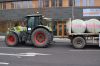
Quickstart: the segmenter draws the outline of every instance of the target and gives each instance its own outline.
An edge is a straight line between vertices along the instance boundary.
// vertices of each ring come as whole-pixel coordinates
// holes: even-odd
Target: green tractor
[[[53,35],[51,27],[46,26],[42,23],[45,23],[43,22],[43,18],[41,14],[37,14],[33,15],[29,15],[25,17],[27,25],[26,26],[26,30],[25,30],[18,32],[15,30],[14,31],[14,27],[12,28],[9,29],[11,30],[8,30],[5,40],[5,41],[8,47],[9,46],[15,46],[22,43],[27,43],[25,42],[29,41],[36,47],[43,47],[41,48],[46,47],[48,47],[53,40]]]

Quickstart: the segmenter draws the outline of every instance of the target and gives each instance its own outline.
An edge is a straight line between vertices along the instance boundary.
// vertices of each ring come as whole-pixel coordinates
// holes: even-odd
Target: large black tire
[[[31,40],[35,47],[42,48],[48,47],[50,45],[51,37],[51,33],[45,29],[43,28],[39,28],[34,31],[33,32],[31,36]]]
[[[18,40],[18,36],[16,34],[12,33],[11,33],[7,35],[6,34],[5,41],[6,45],[11,47],[16,46],[17,46],[19,41]]]
[[[84,37],[77,36],[79,37],[74,37],[72,40],[73,47],[77,49],[81,49],[85,47],[86,43],[86,41]]]

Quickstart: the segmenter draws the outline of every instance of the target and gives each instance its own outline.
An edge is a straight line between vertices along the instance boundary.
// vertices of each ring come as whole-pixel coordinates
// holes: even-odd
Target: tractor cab
[[[24,18],[28,19],[26,20],[27,24],[27,31],[31,31],[33,29],[37,26],[39,25],[43,25],[41,21],[42,21],[42,15],[40,14],[36,15],[28,15]]]
[[[50,27],[51,23],[51,20],[53,19],[49,18],[45,18],[40,14],[37,14],[33,15],[28,15],[26,16],[27,22],[26,20],[27,24],[27,31],[31,33],[31,29],[32,30],[37,27],[41,27],[39,26],[44,27],[45,27],[51,30],[51,25]]]

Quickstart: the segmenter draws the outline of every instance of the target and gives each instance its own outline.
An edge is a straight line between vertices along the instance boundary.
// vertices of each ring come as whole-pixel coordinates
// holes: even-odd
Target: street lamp
[[[74,12],[75,0],[72,0],[72,19],[74,19]]]

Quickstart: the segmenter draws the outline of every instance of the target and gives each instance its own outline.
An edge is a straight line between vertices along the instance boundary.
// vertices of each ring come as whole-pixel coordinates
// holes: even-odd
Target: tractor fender
[[[43,28],[50,32],[52,32],[52,30],[47,26],[40,25],[36,27],[32,30],[32,33],[35,29],[42,28]]]

